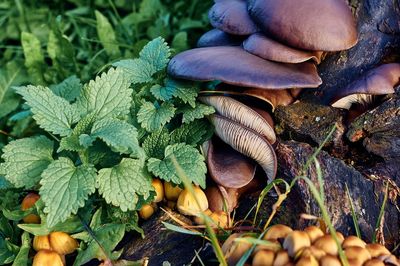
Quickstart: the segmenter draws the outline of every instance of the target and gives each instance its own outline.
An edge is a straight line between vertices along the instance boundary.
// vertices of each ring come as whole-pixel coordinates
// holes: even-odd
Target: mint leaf
[[[70,102],[74,101],[80,94],[82,89],[82,85],[80,81],[80,79],[78,79],[76,75],[74,75],[69,77],[60,83],[56,85],[52,86],[50,86],[50,88],[53,92],[55,94],[69,101]]]
[[[129,81],[134,84],[145,83],[151,82],[153,79],[152,77],[157,71],[156,67],[150,63],[146,61],[139,58],[135,59],[130,59],[122,60],[113,64],[113,66],[121,67],[125,72],[127,77],[129,77]]]
[[[79,113],[73,105],[72,105],[66,100],[54,94],[49,88],[41,86],[33,86],[29,85],[26,87],[20,87],[16,89],[17,93],[23,96],[23,98],[31,108],[34,118],[39,126],[47,131],[63,136],[67,136],[72,132],[71,125],[77,122],[80,117]]]
[[[97,32],[98,36],[108,55],[112,57],[118,57],[120,56],[120,52],[119,47],[117,43],[115,32],[111,24],[107,18],[102,14],[98,11],[96,9],[95,13],[97,25],[96,24]]]
[[[198,93],[198,88],[193,83],[174,80],[172,79],[167,79],[164,87],[158,88],[154,88],[151,91],[156,98],[165,101],[169,100],[172,96],[179,99],[184,103],[188,103],[192,107],[194,108],[196,104],[196,100]]]
[[[164,87],[157,84],[150,88],[150,91],[157,100],[167,101],[171,99],[176,93],[176,89],[173,87],[164,86]]]
[[[92,113],[96,114],[96,119],[99,120],[106,118],[125,116],[129,113],[132,99],[131,97],[132,91],[129,87],[130,85],[128,79],[121,69],[117,69],[111,68],[107,73],[103,73],[100,77],[97,77],[94,81],[90,81],[83,89],[80,96],[77,101],[77,105],[82,113],[86,115]]]
[[[175,114],[176,108],[171,103],[167,102],[162,103],[161,106],[154,104],[150,102],[144,102],[140,108],[137,115],[138,122],[140,123],[142,127],[146,129],[147,131],[152,132],[160,128],[170,121]]]
[[[171,53],[168,45],[162,37],[159,37],[155,39],[146,44],[139,54],[141,59],[146,61],[154,66],[156,71],[157,72],[164,69],[166,67],[170,57]]]
[[[193,122],[188,124],[184,124],[180,127],[171,132],[171,139],[170,144],[179,143],[185,143],[189,145],[193,145],[194,146],[202,143],[208,139],[208,136],[211,136],[213,133],[211,129],[211,125],[203,120],[196,120]]]
[[[116,151],[122,153],[128,154],[133,153],[137,153],[140,148],[137,137],[138,135],[136,128],[132,125],[124,121],[115,119],[107,119],[105,120],[101,120],[94,123],[91,134],[91,138],[99,138],[106,143]]]
[[[21,42],[25,58],[25,65],[27,68],[29,73],[32,78],[33,83],[38,84],[44,84],[44,78],[43,76],[44,70],[43,66],[45,65],[44,56],[41,50],[41,45],[39,40],[34,34],[26,32],[22,32],[21,37]]]
[[[16,140],[11,142],[3,148],[3,152],[2,159],[5,161],[2,165],[6,174],[5,176],[8,181],[12,183],[15,187],[19,188],[23,187],[29,189],[35,186],[39,181],[41,177],[41,174],[53,160],[52,156],[53,148],[53,142],[43,136],[27,138]]]
[[[40,193],[42,199],[46,206],[44,210],[47,214],[47,223],[49,227],[55,226],[57,223],[65,221],[71,214],[76,214],[79,208],[83,206],[89,195],[95,191],[96,173],[96,169],[90,165],[83,165],[76,167],[70,159],[61,156],[59,159],[51,163],[42,174]]]
[[[151,183],[151,176],[144,170],[142,163],[138,160],[127,158],[123,158],[120,164],[111,168],[100,169],[97,181],[97,186],[100,194],[105,198],[106,202],[120,207],[122,211],[134,210],[138,201],[140,196],[146,198],[150,197],[150,193],[153,189]]]
[[[215,111],[213,107],[204,104],[198,103],[197,103],[195,108],[187,107],[186,108],[182,108],[181,110],[183,113],[183,118],[182,122],[184,123],[188,123],[193,121],[197,119],[200,119],[206,116],[214,113]]]
[[[178,184],[182,183],[181,179],[178,174],[171,158],[176,158],[176,160],[186,175],[189,180],[198,185],[205,188],[205,176],[207,169],[204,161],[204,157],[201,155],[197,149],[189,145],[183,143],[168,146],[165,151],[165,158],[162,160],[151,158],[148,161],[148,168],[153,174],[161,179]]]
[[[170,141],[170,137],[168,131],[163,128],[156,131],[146,137],[142,145],[142,146],[148,157],[152,157],[161,159],[164,155],[164,151],[167,146],[168,146]]]

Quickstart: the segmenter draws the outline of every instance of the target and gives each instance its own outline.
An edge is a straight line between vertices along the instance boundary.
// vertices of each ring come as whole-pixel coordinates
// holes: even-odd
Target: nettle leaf
[[[182,143],[171,145],[165,149],[165,158],[161,160],[154,158],[150,158],[148,161],[148,168],[153,174],[161,179],[177,184],[181,184],[182,182],[173,163],[172,158],[176,158],[176,160],[182,169],[189,180],[198,185],[205,188],[205,176],[207,169],[204,161],[204,157],[201,155],[197,149],[189,145]]]
[[[193,109],[196,105],[196,100],[198,93],[198,87],[192,83],[189,82],[179,81],[171,79],[167,79],[165,83],[165,86],[159,89],[161,91],[157,92],[154,90],[155,93],[152,92],[155,97],[159,97],[171,95],[176,98],[180,99],[183,103],[188,103]],[[161,99],[165,101],[171,99],[169,98],[168,98]]]
[[[146,137],[142,145],[142,146],[146,153],[148,157],[159,158],[159,159],[163,158],[165,149],[169,144],[170,140],[170,136],[167,130],[163,128],[154,132]]]
[[[96,10],[95,13],[97,25],[96,25],[98,37],[99,37],[101,43],[105,49],[108,55],[114,57],[118,57],[120,56],[120,52],[115,32],[111,24],[107,18],[103,14]]]
[[[60,83],[56,85],[50,87],[54,94],[63,98],[69,101],[70,102],[74,101],[80,94],[83,86],[82,85],[79,78],[75,75],[69,77]]]
[[[49,88],[41,86],[33,86],[29,85],[26,87],[20,87],[16,89],[17,93],[23,96],[23,98],[30,107],[34,118],[39,126],[47,131],[63,136],[67,136],[72,132],[71,125],[75,123],[80,119],[80,115],[77,109],[66,100],[54,94]]]
[[[5,162],[2,164],[2,168],[4,167],[5,175],[6,179],[16,187],[29,189],[37,185],[41,177],[41,174],[53,160],[52,156],[53,150],[53,142],[44,136],[40,136],[38,137],[27,138],[16,140],[11,142],[3,148],[3,152],[2,158]]]
[[[106,202],[120,207],[122,211],[134,210],[140,198],[138,197],[149,198],[150,192],[154,190],[151,184],[151,177],[144,168],[142,163],[138,160],[127,158],[123,158],[120,164],[111,168],[100,169],[97,181],[97,186],[100,194],[105,198]]]
[[[44,210],[47,214],[47,223],[49,227],[55,226],[57,223],[65,221],[71,214],[76,214],[79,208],[83,206],[89,195],[95,191],[96,173],[96,169],[90,165],[83,165],[76,167],[72,161],[69,158],[61,157],[59,159],[51,163],[48,167],[42,174],[40,193],[42,199],[46,206]]]
[[[140,148],[137,137],[138,135],[136,128],[132,125],[124,121],[115,119],[107,119],[105,120],[101,120],[94,123],[91,133],[91,138],[99,138],[109,145],[114,150],[118,152],[127,154],[132,153],[137,153]]]
[[[193,122],[188,124],[184,124],[180,127],[176,129],[171,132],[171,144],[176,143],[184,143],[195,146],[195,145],[200,144],[207,140],[208,136],[211,136],[213,132],[210,124],[203,120],[196,120]]]
[[[199,119],[203,118],[208,115],[212,114],[216,111],[215,110],[212,106],[204,105],[206,104],[197,103],[195,108],[187,107],[181,109],[181,110],[183,114],[183,118],[182,122],[185,123],[189,123],[197,119]]]
[[[43,67],[45,64],[44,60],[44,56],[41,50],[41,45],[39,40],[34,34],[26,32],[22,32],[21,37],[21,42],[25,58],[25,64],[31,77],[32,77],[32,81],[36,84],[43,84],[44,82],[43,72],[44,72]]]
[[[77,105],[82,113],[86,115],[92,113],[96,114],[96,119],[99,120],[106,118],[110,118],[128,115],[130,108],[132,99],[131,95],[133,90],[129,88],[130,85],[128,79],[121,69],[116,69],[112,68],[106,73],[104,73],[93,81],[90,81],[83,89],[77,101]]]
[[[146,129],[147,131],[152,132],[159,129],[163,126],[170,121],[175,114],[176,109],[171,102],[165,102],[160,105],[158,103],[154,104],[150,102],[144,102],[140,108],[137,114],[137,118],[142,127]]]
[[[159,37],[151,41],[146,45],[144,47],[141,51],[139,55],[140,55],[140,58],[152,64],[155,68],[157,72],[164,69],[167,65],[171,54],[170,49],[168,45],[162,37]]]
[[[134,84],[151,82],[153,80],[152,76],[157,72],[155,66],[150,63],[139,58],[135,59],[128,59],[119,61],[113,64],[113,66],[121,67],[125,72],[130,82]]]

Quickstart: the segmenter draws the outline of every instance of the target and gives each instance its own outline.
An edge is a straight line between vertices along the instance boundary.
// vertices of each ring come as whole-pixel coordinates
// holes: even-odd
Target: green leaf
[[[153,133],[146,137],[142,145],[142,146],[148,157],[159,158],[159,159],[163,158],[165,148],[169,145],[170,139],[170,137],[168,131],[163,128],[158,130],[153,132]]]
[[[65,69],[74,69],[75,63],[74,61],[75,59],[74,47],[67,37],[63,35],[56,22],[55,22],[52,28],[53,28],[49,33],[49,37],[47,45],[47,51],[49,56],[52,60],[53,65],[55,66],[61,76],[62,75],[64,78]]]
[[[168,146],[165,151],[165,158],[162,160],[151,158],[148,161],[148,168],[153,174],[161,179],[177,184],[181,184],[182,182],[175,168],[171,159],[173,157],[175,157],[177,161],[182,168],[189,180],[202,187],[205,188],[205,176],[207,169],[204,161],[204,157],[200,154],[198,150],[191,146],[183,143]]]
[[[0,190],[6,190],[12,188],[13,186],[3,175],[2,177],[0,173]]]
[[[175,53],[181,52],[186,50],[189,49],[188,36],[187,32],[183,31],[175,35],[172,41],[172,45],[171,45]]]
[[[203,233],[196,231],[192,231],[179,226],[174,225],[166,222],[162,222],[166,229],[182,234],[186,234],[190,235],[201,236],[203,235]]]
[[[26,87],[20,87],[16,89],[17,93],[23,96],[24,99],[31,108],[34,118],[39,126],[47,131],[63,136],[67,136],[72,132],[71,125],[77,122],[81,118],[76,108],[63,98],[56,95],[48,88],[40,86],[33,86],[29,85]]]
[[[173,96],[175,96],[176,91],[174,87],[170,87],[166,86],[164,87],[157,84],[150,88],[150,91],[157,100],[167,101],[171,99],[172,99]]]
[[[0,236],[0,265],[6,265],[12,263],[19,250],[17,246],[13,244],[7,239],[5,239],[1,234]]]
[[[24,266],[28,265],[28,261],[30,259],[28,258],[30,249],[31,247],[31,239],[28,232],[24,232],[21,237],[21,246],[17,255],[15,258],[13,263],[12,266]]]
[[[151,178],[149,174],[144,170],[142,163],[138,160],[128,158],[124,158],[119,165],[111,168],[104,168],[99,171],[97,182],[97,186],[100,194],[105,198],[106,202],[120,207],[122,211],[134,210],[138,201],[140,196],[147,198],[150,196],[150,191],[152,191]]]
[[[21,41],[24,54],[25,58],[25,64],[31,77],[32,77],[32,81],[36,84],[44,84],[44,78],[43,76],[45,63],[43,54],[41,50],[41,45],[39,40],[34,34],[26,32],[22,32],[21,37]]]
[[[20,83],[18,79],[21,74],[21,69],[22,67],[15,64],[9,63],[7,69],[0,69],[0,118],[4,117],[13,111],[18,107],[20,100],[17,96],[11,86]]]
[[[16,140],[11,142],[3,148],[3,153],[2,157],[4,161],[3,166],[6,173],[6,179],[18,188],[25,187],[27,190],[33,187],[39,182],[42,171],[53,161],[52,155],[53,151],[53,142],[43,136],[38,136],[40,137],[27,138]]]
[[[168,79],[167,79],[164,86],[162,87],[158,85],[153,86],[150,90],[153,95],[158,99],[163,101],[167,101],[174,97],[180,99],[182,102],[187,103],[194,108],[196,104],[196,98],[198,94],[198,88],[190,83]]]
[[[169,60],[170,54],[171,56],[170,50],[168,45],[162,37],[159,37],[151,41],[146,45],[144,47],[139,54],[141,59],[146,61],[154,66],[156,71],[157,72],[165,68],[166,67]]]
[[[112,257],[112,252],[120,241],[121,241],[125,233],[125,226],[120,224],[106,224],[94,230],[94,234],[97,240],[92,239],[89,243],[87,249],[80,249],[73,265],[76,266],[82,265],[86,263],[95,258],[99,260],[105,260]]]
[[[79,78],[75,75],[69,77],[60,83],[54,86],[49,87],[53,92],[55,94],[69,101],[70,102],[74,101],[80,94],[82,89],[82,85]]]
[[[138,154],[140,149],[137,137],[137,132],[136,128],[132,125],[124,121],[115,119],[104,119],[106,120],[101,120],[94,123],[91,134],[91,138],[99,138],[109,145],[113,150],[118,152],[127,154],[134,153]]]
[[[187,107],[180,110],[183,112],[183,118],[182,122],[185,123],[189,123],[197,119],[200,119],[215,112],[214,108],[212,106],[204,105],[206,104],[197,103],[195,108]]]
[[[83,89],[77,101],[77,104],[81,112],[86,115],[92,113],[96,114],[96,119],[99,120],[106,118],[110,118],[124,116],[128,115],[130,108],[132,99],[131,95],[133,90],[129,88],[130,84],[126,76],[121,69],[117,69],[111,68],[107,73],[103,73],[100,77],[97,77],[94,81],[90,81]]]
[[[213,133],[211,125],[204,120],[196,120],[193,122],[188,124],[184,124],[178,128],[171,132],[171,139],[170,144],[178,143],[184,143],[195,146],[196,145],[201,144],[209,138]]]
[[[55,231],[61,231],[70,234],[82,231],[84,228],[82,224],[82,221],[76,216],[71,216],[70,218],[51,227],[48,226],[47,222],[45,217],[42,217],[41,222],[41,224],[18,224],[18,227],[27,232],[34,235],[47,235]]]
[[[113,64],[113,66],[121,67],[124,71],[129,79],[130,82],[134,84],[145,83],[147,83],[153,81],[152,77],[157,71],[155,67],[155,66],[150,63],[139,58],[135,59],[128,59],[119,61]]]
[[[138,121],[141,125],[145,129],[150,132],[157,130],[163,126],[171,120],[175,113],[176,109],[171,103],[167,102],[162,103],[161,106],[157,106],[150,102],[145,102],[140,108],[137,115]]]
[[[117,43],[115,32],[111,24],[107,18],[102,14],[98,11],[96,9],[95,13],[97,25],[97,32],[98,36],[108,55],[112,57],[118,57],[120,56],[120,52],[119,47]]]
[[[44,210],[48,214],[47,219],[48,226],[53,226],[60,222],[64,221],[72,214],[76,214],[79,208],[83,206],[86,199],[95,191],[96,169],[90,165],[83,165],[76,167],[70,159],[62,157],[50,164],[46,170],[42,174],[40,193],[42,199],[46,206]]]

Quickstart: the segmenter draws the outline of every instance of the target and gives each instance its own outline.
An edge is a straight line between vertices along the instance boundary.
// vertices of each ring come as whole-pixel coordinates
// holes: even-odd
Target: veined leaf
[[[168,146],[165,151],[165,158],[162,160],[151,158],[148,161],[148,168],[153,174],[161,179],[177,184],[181,184],[182,182],[177,172],[171,159],[174,156],[185,173],[188,178],[193,182],[201,187],[205,188],[205,176],[207,169],[204,161],[204,157],[201,155],[197,149],[189,145],[182,143]]]
[[[151,177],[144,168],[142,163],[138,160],[128,158],[124,158],[119,165],[109,168],[100,169],[97,181],[97,186],[100,194],[105,198],[106,202],[120,207],[122,211],[134,210],[141,196],[146,199],[150,197],[150,191],[154,191],[151,182]]]
[[[113,57],[118,57],[120,56],[120,52],[119,47],[117,43],[115,32],[111,24],[107,18],[103,14],[96,10],[95,13],[97,25],[97,32],[98,36],[108,55],[112,56]]]
[[[25,59],[25,64],[31,77],[32,77],[32,81],[36,84],[44,84],[43,70],[44,62],[44,58],[43,54],[41,50],[41,45],[39,39],[33,34],[26,32],[22,32],[21,37],[21,41],[24,53]]]
[[[140,108],[137,115],[138,122],[140,123],[142,127],[146,129],[147,131],[152,132],[159,129],[171,120],[175,113],[176,109],[171,103],[167,102],[162,103],[161,106],[157,106],[150,102],[145,102]]]
[[[141,59],[144,60],[153,65],[156,71],[157,72],[164,69],[167,65],[169,58],[171,54],[170,49],[168,45],[162,37],[159,37],[155,39],[146,44],[139,54]]]
[[[185,124],[174,130],[171,134],[171,144],[178,143],[185,143],[192,146],[197,145],[202,143],[212,136],[213,132],[210,124],[203,120],[196,120],[190,123]]]
[[[182,122],[185,123],[189,123],[197,119],[200,119],[215,112],[214,108],[212,106],[204,105],[206,104],[197,103],[195,108],[188,107],[186,108],[181,109],[181,110],[183,114],[183,118]]]
[[[163,128],[154,132],[145,138],[144,142],[143,142],[142,146],[146,153],[148,157],[151,157],[161,159],[163,158],[165,149],[169,144],[170,140],[170,136],[168,132],[168,131]]]
[[[31,108],[33,113],[33,117],[36,121],[38,125],[47,131],[63,136],[67,136],[72,132],[71,125],[77,122],[80,118],[78,110],[66,100],[56,95],[48,88],[40,86],[33,86],[29,85],[26,87],[21,87],[17,88],[17,93],[23,96],[24,99]]]
[[[74,101],[80,94],[82,89],[82,85],[80,81],[77,77],[78,76],[74,75],[69,77],[60,83],[54,86],[49,87],[53,92],[55,94],[69,101],[70,102]]]
[[[53,142],[43,136],[38,136],[40,137],[26,138],[13,141],[4,147],[2,157],[5,161],[2,165],[6,174],[5,176],[8,181],[18,188],[24,187],[29,189],[35,186],[39,182],[41,174],[53,160],[52,156],[53,150]]]
[[[79,208],[83,206],[89,195],[95,191],[96,173],[96,169],[90,165],[83,165],[76,167],[70,159],[62,157],[50,164],[42,174],[40,193],[42,199],[46,206],[44,210],[47,214],[47,223],[50,228],[58,223],[64,221],[72,214],[76,214]]]
[[[125,72],[127,77],[128,77],[130,82],[134,84],[151,82],[153,80],[152,76],[157,72],[155,66],[150,63],[139,58],[135,58],[137,59],[127,59],[119,61],[113,64],[113,66],[121,67]]]

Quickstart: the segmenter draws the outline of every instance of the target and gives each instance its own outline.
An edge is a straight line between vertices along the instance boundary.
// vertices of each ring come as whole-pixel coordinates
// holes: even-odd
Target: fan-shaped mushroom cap
[[[258,27],[257,26],[250,17],[247,11],[246,1],[242,0],[219,0],[212,6],[209,12],[209,20],[212,26],[225,32],[236,35],[248,35],[258,31]]]
[[[299,63],[307,61],[312,60],[318,64],[321,62],[322,52],[314,51],[309,51],[301,50],[287,46],[272,39],[261,33],[256,33],[249,36],[243,43],[243,48],[247,51],[262,58],[273,61],[285,63]]]
[[[233,149],[228,145],[217,139],[213,139],[210,143],[207,154],[207,164],[210,176],[219,185],[229,188],[239,188],[248,184],[254,177],[256,169],[256,163],[252,160]]]
[[[198,98],[202,102],[212,106],[216,109],[217,113],[238,123],[246,127],[255,131],[264,137],[272,144],[276,142],[276,136],[274,130],[266,119],[261,114],[244,104],[232,98],[224,96],[202,96]]]
[[[286,106],[294,102],[294,98],[291,95],[288,90],[279,90],[259,89],[250,89],[242,91],[242,94],[250,96],[255,97],[269,103],[272,107],[272,111],[274,111],[277,106]]]
[[[243,37],[241,36],[237,36],[229,34],[218,29],[213,29],[203,34],[199,39],[197,43],[197,47],[202,47],[223,46],[240,46],[243,41]]]
[[[239,47],[230,47],[223,46],[219,47],[215,47],[197,48],[183,52],[175,56],[170,62],[168,66],[168,70],[169,74],[177,78],[201,81],[208,81],[219,80],[224,82],[230,84],[246,87],[275,89],[298,88],[311,88],[318,87],[322,82],[313,63],[307,62],[296,64],[288,64],[272,62],[253,55],[245,51]]]
[[[248,3],[248,9],[251,16],[258,24],[260,28],[280,41],[294,47],[308,50],[319,51],[336,51],[348,49],[354,46],[357,42],[357,33],[356,24],[351,12],[345,1],[339,0],[299,0],[294,4],[292,0],[250,0]]]
[[[226,143],[236,150],[258,162],[267,175],[269,181],[273,180],[275,177],[277,169],[277,159],[274,150],[268,141],[258,133],[234,121],[219,115],[213,115],[210,117],[215,129],[216,135],[222,139]]]
[[[400,63],[392,63],[388,64],[382,65],[367,72],[363,76],[342,89],[332,92],[331,101],[333,107],[348,109],[350,108],[352,103],[358,103],[366,101],[372,96],[369,95],[381,95],[394,93],[394,88],[400,81]]]

